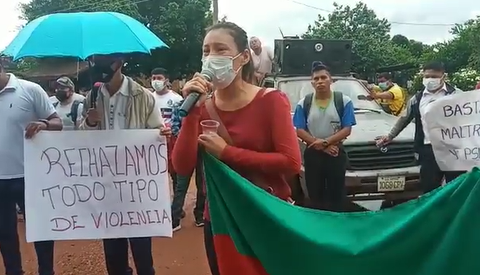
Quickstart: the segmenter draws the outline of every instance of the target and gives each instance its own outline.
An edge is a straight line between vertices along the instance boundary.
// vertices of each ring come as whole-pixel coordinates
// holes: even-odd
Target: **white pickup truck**
[[[354,104],[357,125],[353,127],[351,136],[343,143],[349,160],[346,176],[346,183],[349,201],[374,200],[383,200],[383,208],[420,196],[421,192],[419,181],[419,169],[413,148],[414,126],[410,125],[390,144],[382,150],[375,145],[375,138],[387,134],[395,123],[397,119],[394,115],[387,114],[376,102],[357,99],[360,97],[364,97],[370,93],[360,80],[353,77],[333,77],[335,81],[332,85],[332,90],[344,93],[351,98]],[[300,99],[310,93],[314,92],[311,82],[310,76],[275,75],[277,76],[267,76],[263,81],[263,86],[279,89],[288,95],[293,110]],[[308,197],[303,178],[301,174],[301,183],[303,194]],[[302,154],[306,144],[300,142]],[[300,195],[296,194],[296,200],[301,201]]]

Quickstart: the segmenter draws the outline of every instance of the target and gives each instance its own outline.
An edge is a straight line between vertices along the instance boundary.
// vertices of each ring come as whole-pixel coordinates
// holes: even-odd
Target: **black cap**
[[[329,71],[328,67],[322,62],[320,61],[316,61],[312,62],[312,67],[311,71],[312,73],[316,71],[322,70],[326,70]]]

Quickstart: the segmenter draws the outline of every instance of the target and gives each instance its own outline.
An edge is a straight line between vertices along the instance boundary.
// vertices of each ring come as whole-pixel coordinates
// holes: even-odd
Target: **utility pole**
[[[218,0],[212,0],[213,6],[213,24],[216,24],[218,22],[219,18],[218,19],[219,14],[218,5]]]

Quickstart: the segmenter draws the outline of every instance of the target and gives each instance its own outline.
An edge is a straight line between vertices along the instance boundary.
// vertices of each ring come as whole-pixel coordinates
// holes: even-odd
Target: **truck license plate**
[[[403,176],[381,176],[379,177],[378,178],[378,192],[401,191],[405,190],[405,177]]]

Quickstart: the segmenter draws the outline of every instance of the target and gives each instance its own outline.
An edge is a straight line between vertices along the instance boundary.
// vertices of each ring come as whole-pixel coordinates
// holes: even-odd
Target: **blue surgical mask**
[[[233,69],[233,61],[241,54],[239,54],[234,57],[226,56],[215,55],[207,56],[202,59],[202,71],[211,71],[214,76],[212,80],[213,86],[218,89],[223,89],[227,87],[232,83],[241,67],[236,70]]]

